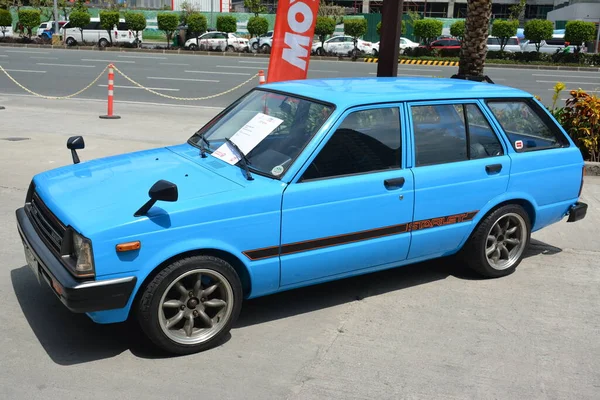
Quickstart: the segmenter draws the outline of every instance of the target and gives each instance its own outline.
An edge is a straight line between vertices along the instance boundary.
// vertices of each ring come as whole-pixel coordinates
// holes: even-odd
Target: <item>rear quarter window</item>
[[[547,149],[561,147],[566,147],[570,144],[559,128],[539,106],[538,104],[528,99],[516,99],[514,100],[491,100],[486,103],[501,126],[509,140],[513,148],[518,152]]]

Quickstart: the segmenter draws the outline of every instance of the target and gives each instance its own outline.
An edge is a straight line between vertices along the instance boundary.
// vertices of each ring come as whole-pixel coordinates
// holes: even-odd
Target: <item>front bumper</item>
[[[569,218],[568,216],[567,222],[575,222],[584,219],[586,215],[588,206],[586,203],[581,202],[577,202],[577,203],[570,207],[569,211],[568,212]]]
[[[73,277],[45,244],[31,222],[24,208],[18,208],[16,212],[18,230],[23,242],[27,262],[40,283],[42,277],[66,307],[73,312],[82,313],[122,308],[127,304],[136,283],[136,277],[128,277],[104,280],[78,280]]]

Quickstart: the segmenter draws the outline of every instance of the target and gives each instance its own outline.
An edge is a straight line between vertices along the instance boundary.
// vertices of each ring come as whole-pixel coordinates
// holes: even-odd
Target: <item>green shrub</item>
[[[367,20],[363,18],[349,19],[344,20],[344,32],[345,34],[353,37],[354,41],[354,47],[352,53],[354,59],[356,59],[358,55],[357,44],[357,39],[362,36],[367,32]]]
[[[120,16],[118,11],[100,11],[99,15],[100,19],[100,26],[107,31],[110,41],[111,45],[113,44],[112,33],[113,28],[118,25]]]
[[[524,34],[527,39],[535,44],[537,53],[539,50],[541,45],[541,41],[551,39],[553,34],[553,25],[552,21],[545,20],[539,19],[535,19],[528,21],[525,25],[524,30]]]
[[[127,25],[129,29],[135,32],[136,37],[139,41],[139,32],[142,31],[146,28],[147,23],[145,15],[143,13],[131,12],[127,12],[125,15],[125,20]]]
[[[217,30],[223,32],[227,34],[226,39],[226,50],[229,49],[228,40],[228,34],[233,33],[237,31],[237,20],[234,16],[230,15],[224,15],[222,16],[218,16],[216,22]]]
[[[415,21],[414,26],[414,35],[418,37],[422,40],[427,44],[442,34],[443,26],[443,22],[438,20],[430,19],[424,19]]]
[[[464,36],[465,28],[465,22],[464,20],[460,20],[453,23],[450,28],[450,34],[461,39],[461,41]]]
[[[259,36],[263,35],[267,33],[269,28],[269,23],[267,19],[263,17],[257,16],[253,16],[248,19],[247,26],[248,33],[252,36]],[[319,23],[319,18],[317,18],[317,27]]]
[[[512,20],[508,21],[502,20],[495,20],[492,25],[491,36],[497,37],[500,42],[500,50],[503,51],[507,43],[509,38],[516,35],[519,24],[518,20]]]
[[[576,21],[568,21],[565,27],[565,34],[564,39],[565,41],[577,46],[577,52],[579,52],[582,44],[586,42],[593,41],[595,37],[596,30],[594,22]]]
[[[328,35],[332,35],[334,33],[336,24],[334,19],[329,17],[317,17],[314,34],[319,36],[319,40],[323,43]]]
[[[565,106],[562,110],[561,123],[567,132],[581,151],[584,158],[589,161],[600,162],[600,98],[594,95],[590,95],[581,90],[571,90],[570,97],[566,102]]]
[[[199,47],[198,36],[205,32],[208,27],[208,22],[206,17],[198,12],[191,12],[187,17],[187,26],[189,31],[193,33],[196,38],[196,46]]]
[[[12,16],[10,12],[8,10],[0,9],[0,29],[2,32],[4,38],[6,33],[6,32],[9,27],[12,27]]]
[[[87,11],[72,11],[69,17],[69,25],[75,28],[79,28],[81,33],[81,44],[85,43],[83,36],[83,27],[87,26],[90,22],[90,15]]]
[[[18,11],[18,18],[23,27],[27,30],[28,38],[31,38],[33,28],[34,28],[40,25],[41,14],[39,10],[31,9],[22,9]]]
[[[157,13],[157,21],[158,29],[164,32],[167,38],[167,48],[170,48],[170,44],[171,40],[173,34],[177,28],[179,23],[179,19],[177,15],[173,13]]]

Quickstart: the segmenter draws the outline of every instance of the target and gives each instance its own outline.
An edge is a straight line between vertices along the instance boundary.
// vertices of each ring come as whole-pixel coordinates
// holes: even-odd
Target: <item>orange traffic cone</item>
[[[259,70],[259,84],[261,84],[261,85],[266,83],[264,72],[263,70]]]

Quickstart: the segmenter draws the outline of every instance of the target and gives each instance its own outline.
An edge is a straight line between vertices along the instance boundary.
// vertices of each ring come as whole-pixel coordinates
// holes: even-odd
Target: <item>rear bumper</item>
[[[584,219],[586,215],[588,206],[587,204],[582,202],[578,202],[572,206],[571,207],[568,212],[568,218],[567,222],[575,222]]]
[[[101,280],[78,280],[73,277],[45,244],[32,224],[24,208],[19,208],[16,212],[18,230],[22,240],[28,264],[41,284],[42,278],[66,307],[73,312],[82,313],[122,308],[126,305],[131,295],[137,280],[135,276],[115,279]]]

